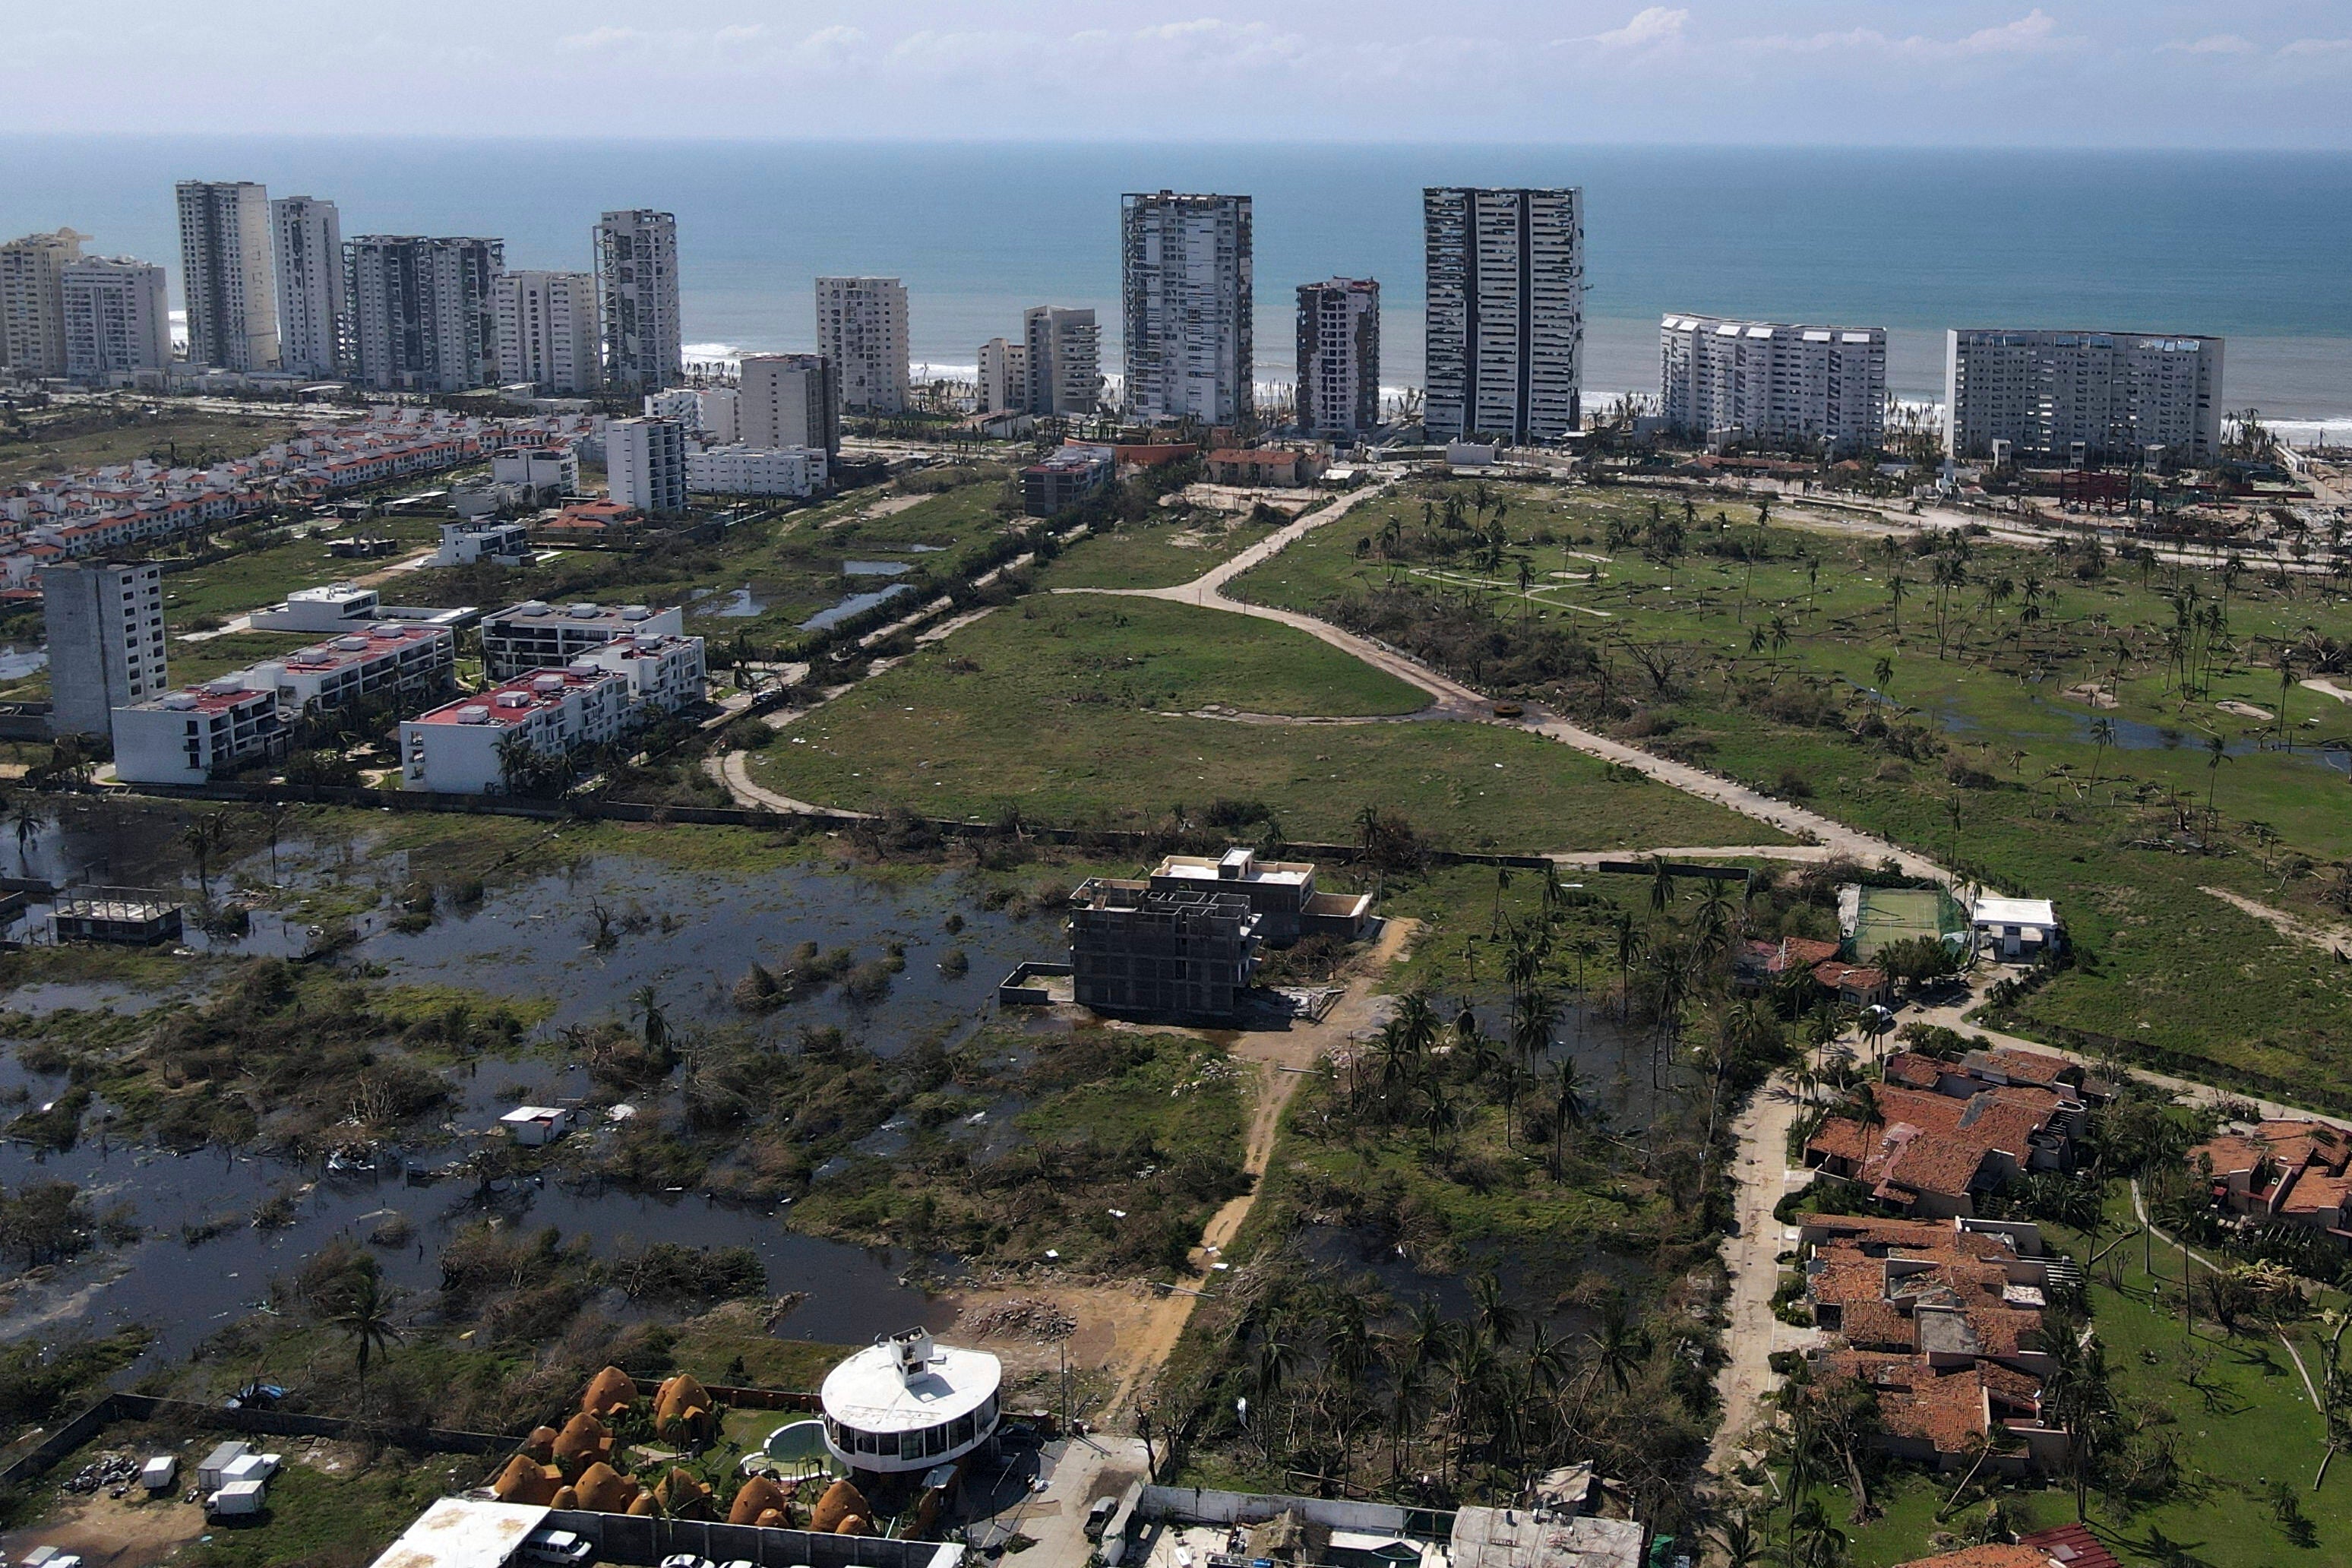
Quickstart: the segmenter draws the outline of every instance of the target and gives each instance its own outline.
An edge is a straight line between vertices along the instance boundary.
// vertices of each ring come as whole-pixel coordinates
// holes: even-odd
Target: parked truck
[[[205,1506],[208,1520],[218,1520],[257,1516],[262,1511],[266,1502],[266,1481],[249,1479],[232,1481],[207,1496]]]

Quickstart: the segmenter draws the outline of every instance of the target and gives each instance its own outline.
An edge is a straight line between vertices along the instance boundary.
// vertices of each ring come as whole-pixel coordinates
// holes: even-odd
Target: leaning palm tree
[[[630,996],[631,1008],[642,1015],[642,1036],[647,1050],[658,1054],[666,1050],[669,1043],[669,1032],[666,1016],[659,1005],[656,988],[650,984],[638,987]]]
[[[2091,737],[2095,746],[2094,770],[2088,787],[2095,789],[2104,755],[2116,743],[2117,737],[2116,728],[2113,720],[2103,715],[2094,721],[2090,728]]]
[[[191,819],[184,827],[181,834],[182,842],[189,847],[195,861],[201,894],[209,899],[209,861],[223,835],[224,824],[218,816],[200,816]]]

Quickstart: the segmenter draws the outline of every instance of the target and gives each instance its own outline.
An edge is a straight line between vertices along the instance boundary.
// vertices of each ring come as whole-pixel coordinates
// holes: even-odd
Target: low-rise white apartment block
[[[583,664],[533,671],[481,693],[446,704],[399,726],[404,789],[473,795],[510,793],[516,783],[516,771],[529,757],[556,758],[621,737],[631,728],[635,710],[627,677],[615,669]]]
[[[907,290],[898,278],[835,277],[815,279],[816,326],[820,353],[835,369],[840,408],[846,413],[887,416],[903,413],[908,397],[908,321]]]
[[[286,732],[276,689],[253,688],[240,676],[231,676],[119,710],[112,718],[117,777],[133,784],[194,784],[267,760],[281,751]]]
[[[280,707],[292,714],[335,709],[389,695],[413,700],[446,689],[455,675],[455,634],[446,626],[381,623],[253,666],[235,679],[249,689],[276,690]]]
[[[608,487],[612,501],[652,514],[676,512],[686,508],[688,489],[686,436],[682,425],[670,419],[637,418],[612,420],[607,426],[605,447]]]
[[[736,387],[709,387],[697,390],[698,413],[697,426],[706,438],[717,443],[730,444],[740,440],[740,393]]]
[[[512,680],[534,669],[563,667],[593,649],[621,637],[683,636],[683,612],[675,606],[657,612],[644,605],[608,606],[587,603],[557,605],[532,600],[486,616],[479,626],[486,672],[494,680]]]
[[[574,494],[579,489],[579,458],[571,446],[557,447],[514,447],[494,453],[491,463],[492,483],[525,485],[541,496]]]
[[[2224,340],[2217,337],[2084,331],[1969,329],[1948,331],[1946,392],[1948,455],[1961,461],[1989,458],[2000,440],[2017,453],[2068,461],[2139,463],[2151,447],[2161,448],[2170,460],[2197,467],[2213,462],[2220,453]]]
[[[165,271],[161,266],[126,258],[84,258],[66,264],[59,276],[65,340],[65,374],[77,381],[100,383],[114,377],[163,371],[172,361]]]
[[[541,393],[555,395],[583,395],[595,393],[602,384],[598,290],[593,274],[517,269],[499,274],[490,284],[498,348],[498,379],[505,385],[529,382]]]
[[[707,663],[704,638],[665,633],[619,637],[581,656],[570,668],[593,667],[621,674],[627,682],[632,701],[643,711],[640,718],[673,712],[702,702],[707,693]]]
[[[689,450],[686,458],[686,489],[697,494],[780,496],[804,498],[824,489],[828,477],[825,453],[808,447],[756,448],[736,444]]]
[[[474,614],[473,606],[436,608],[383,605],[379,591],[347,581],[316,587],[290,591],[286,601],[254,610],[248,617],[255,631],[341,635],[360,632],[383,624],[457,627]]]
[[[486,560],[501,566],[518,566],[528,563],[532,553],[525,524],[481,520],[441,524],[441,542],[431,563],[436,567],[467,566]]]
[[[1877,449],[1885,438],[1886,334],[1884,329],[1778,323],[1676,314],[1664,317],[1661,324],[1661,408],[1670,432],[1717,446],[1745,440],[1804,450],[1825,448],[1837,453]]]

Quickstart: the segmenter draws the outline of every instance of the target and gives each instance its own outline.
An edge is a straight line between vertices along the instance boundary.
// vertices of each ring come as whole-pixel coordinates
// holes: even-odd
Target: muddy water
[[[495,995],[551,998],[557,1006],[550,1028],[627,1014],[638,988],[652,985],[671,1024],[734,1022],[781,1040],[805,1026],[837,1025],[883,1055],[894,1054],[916,1037],[966,1026],[992,1003],[995,983],[1023,959],[1055,956],[1065,939],[1051,916],[1020,921],[971,905],[952,876],[906,886],[820,869],[789,869],[758,880],[677,871],[631,857],[608,856],[493,891],[477,910],[449,911],[415,935],[383,929],[357,944],[353,959],[383,965],[399,984],[466,985]],[[828,952],[846,946],[861,960],[881,958],[891,942],[903,943],[905,965],[882,997],[865,1005],[846,999],[838,984],[754,1020],[732,1006],[730,992],[755,961],[782,976],[803,941]],[[938,968],[950,950],[961,948],[968,959],[967,972],[951,978]],[[614,921],[609,947],[597,944],[597,906]],[[959,934],[944,929],[951,911],[967,922]]]
[[[365,935],[336,963],[380,967],[393,984],[458,985],[497,996],[552,998],[556,1010],[522,1056],[472,1063],[456,1078],[457,1131],[488,1131],[513,1103],[585,1099],[586,1073],[547,1046],[566,1025],[627,1016],[633,993],[651,984],[674,1027],[735,1026],[782,1043],[803,1026],[835,1025],[886,1055],[925,1035],[958,1040],[984,1015],[996,980],[1022,959],[1053,955],[1062,937],[1051,917],[1021,921],[977,908],[950,876],[902,885],[814,868],[753,878],[681,872],[659,863],[615,854],[496,889],[473,910],[443,910],[421,933],[389,930],[387,904],[359,922]],[[604,1255],[651,1240],[751,1247],[767,1266],[769,1289],[809,1294],[776,1329],[785,1336],[862,1343],[880,1329],[939,1316],[919,1290],[898,1283],[913,1260],[792,1233],[788,1207],[764,1212],[714,1204],[691,1192],[646,1195],[515,1182],[482,1199],[468,1180],[409,1186],[399,1172],[445,1164],[457,1156],[447,1142],[383,1152],[381,1171],[332,1174],[319,1166],[215,1151],[183,1156],[111,1141],[101,1105],[86,1119],[83,1142],[61,1154],[0,1142],[0,1185],[51,1177],[77,1183],[99,1214],[124,1205],[142,1238],[97,1249],[37,1280],[0,1284],[0,1339],[55,1337],[142,1321],[160,1334],[152,1357],[177,1359],[214,1330],[265,1304],[270,1285],[338,1235],[363,1238],[386,1209],[398,1211],[416,1230],[405,1247],[378,1252],[393,1282],[423,1294],[438,1287],[437,1253],[459,1226],[489,1212],[521,1226],[588,1236]],[[124,880],[174,886],[184,857],[172,820],[141,813],[101,816],[68,812],[30,848],[37,867],[57,874],[94,847]],[[853,1003],[835,985],[755,1019],[733,1008],[729,992],[755,959],[782,974],[803,941],[870,959],[903,943],[905,965],[877,999]],[[40,1015],[67,1007],[126,1012],[197,996],[205,987],[193,972],[188,987],[164,994],[111,983],[42,982],[0,996],[0,1006]],[[344,846],[283,843],[278,877],[289,886],[356,880],[391,893],[407,880],[399,856],[352,858]],[[191,930],[188,945],[223,952],[299,952],[299,930],[262,919],[246,940],[210,942]],[[11,1053],[0,1054],[0,1089],[23,1089],[35,1107],[64,1091],[65,1079],[27,1074]],[[1018,1105],[1008,1101],[958,1134],[992,1147],[1008,1136]],[[284,1225],[256,1228],[254,1211],[282,1196]],[[593,905],[612,916],[610,945],[594,941]],[[254,881],[268,875],[266,853],[233,869]],[[960,947],[970,965],[951,979],[938,963]],[[225,1219],[220,1234],[191,1245],[182,1236]],[[966,922],[957,935],[944,929],[950,911]],[[667,1095],[640,1102],[655,1113]]]

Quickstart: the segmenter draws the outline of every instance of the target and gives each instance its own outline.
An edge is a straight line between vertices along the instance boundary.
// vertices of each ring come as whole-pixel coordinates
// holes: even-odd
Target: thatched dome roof
[[[815,1506],[810,1527],[815,1533],[835,1533],[844,1521],[853,1516],[870,1517],[871,1510],[859,1489],[845,1478],[833,1481]]]
[[[755,1475],[745,1481],[738,1492],[729,1511],[728,1521],[731,1524],[752,1524],[760,1522],[762,1513],[783,1510],[787,1505],[787,1495],[775,1480],[766,1475]]]
[[[608,1416],[618,1410],[630,1407],[638,1398],[635,1384],[626,1373],[608,1364],[591,1379],[581,1396],[580,1407],[583,1412],[600,1417]]]

